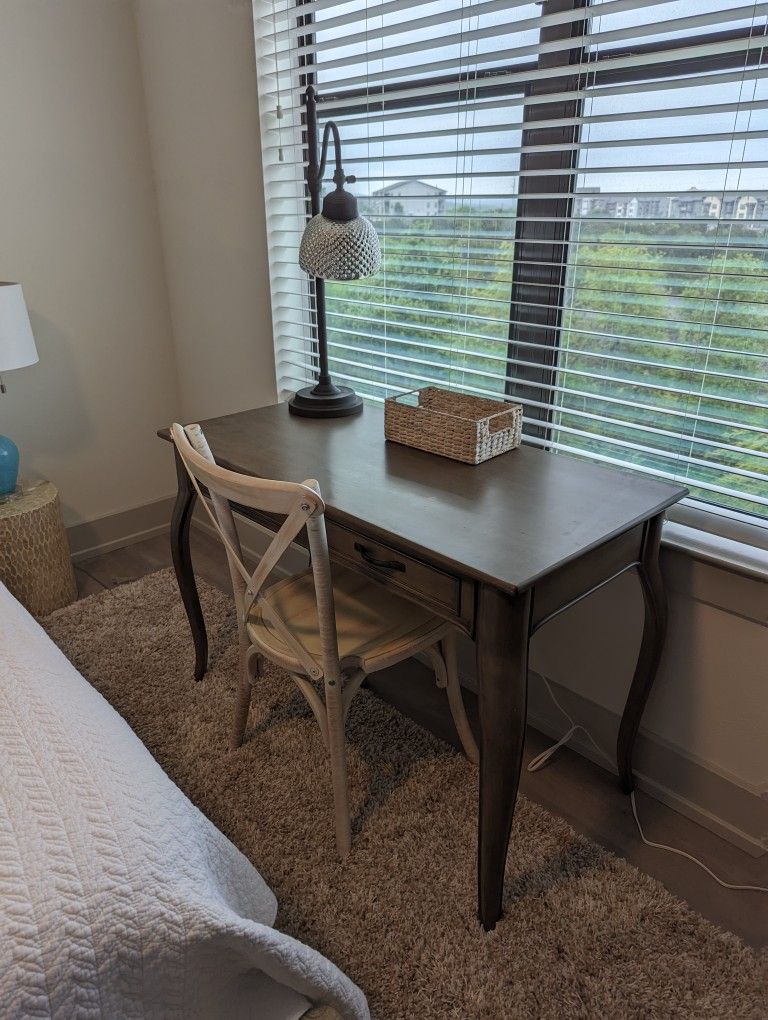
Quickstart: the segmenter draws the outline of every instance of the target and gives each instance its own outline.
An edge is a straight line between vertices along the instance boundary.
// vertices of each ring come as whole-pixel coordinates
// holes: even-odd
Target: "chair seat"
[[[371,673],[409,657],[416,651],[439,640],[448,625],[429,611],[395,595],[379,584],[354,571],[333,567],[333,586],[340,660],[343,667],[355,666]],[[321,648],[312,572],[309,570],[276,583],[264,592],[264,600],[282,618],[289,630],[304,646],[318,663],[322,663]],[[304,672],[293,651],[280,635],[258,605],[254,604],[247,622],[248,637],[268,657],[275,658],[288,667]]]

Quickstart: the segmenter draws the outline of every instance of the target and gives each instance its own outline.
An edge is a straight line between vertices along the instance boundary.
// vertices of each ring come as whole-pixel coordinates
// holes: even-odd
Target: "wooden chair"
[[[261,479],[233,472],[217,466],[199,425],[171,426],[173,440],[195,488],[225,546],[232,580],[238,622],[241,678],[230,742],[232,749],[241,746],[247,721],[252,683],[258,675],[261,656],[288,671],[315,715],[330,758],[334,801],[336,842],[342,858],[350,850],[351,834],[344,732],[348,710],[365,677],[422,652],[434,668],[438,685],[446,688],[454,721],[467,757],[477,765],[480,756],[465,713],[458,674],[455,629],[447,622],[354,571],[335,567],[332,575],[324,519],[324,504],[316,480],[296,483]],[[285,519],[253,573],[246,570],[230,502],[280,515]],[[312,566],[302,572],[266,583],[285,552],[306,527]],[[213,508],[211,512],[199,486],[207,488]]]

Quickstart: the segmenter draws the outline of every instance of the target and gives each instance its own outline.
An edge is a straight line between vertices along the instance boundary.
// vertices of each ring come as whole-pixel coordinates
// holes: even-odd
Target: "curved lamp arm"
[[[343,169],[341,161],[341,140],[339,131],[335,122],[331,120],[325,123],[322,137],[320,162],[316,163],[316,134],[317,130],[315,89],[311,85],[306,88],[306,96],[308,115],[309,149],[310,159],[306,173],[309,188],[314,197],[318,197],[326,169],[330,136],[333,135],[335,155],[335,170],[332,178],[337,188],[341,189],[345,183],[353,183],[357,180],[354,175],[347,176]]]
[[[346,176],[341,164],[341,142],[337,124],[333,121],[328,121],[324,128],[321,151],[321,160],[318,175],[320,184],[325,174],[329,140],[329,136],[333,134],[335,153],[335,168],[332,181],[340,188],[345,183],[354,183],[356,179],[355,175]]]

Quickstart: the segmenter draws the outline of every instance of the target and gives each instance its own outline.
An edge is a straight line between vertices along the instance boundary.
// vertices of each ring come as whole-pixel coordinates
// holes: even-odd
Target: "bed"
[[[126,723],[74,668],[30,616],[0,583],[0,1000],[3,1017],[209,1018],[283,1020],[324,1016],[368,1020],[364,994],[328,958],[273,928],[277,906],[274,895],[252,864],[202,815],[164,773]]]

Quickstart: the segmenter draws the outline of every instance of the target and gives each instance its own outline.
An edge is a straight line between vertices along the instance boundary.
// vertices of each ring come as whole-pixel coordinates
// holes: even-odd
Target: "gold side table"
[[[74,601],[78,596],[66,533],[62,521],[57,489],[51,482],[45,482],[18,497],[0,504],[0,579],[17,599],[35,616],[43,616]]]

